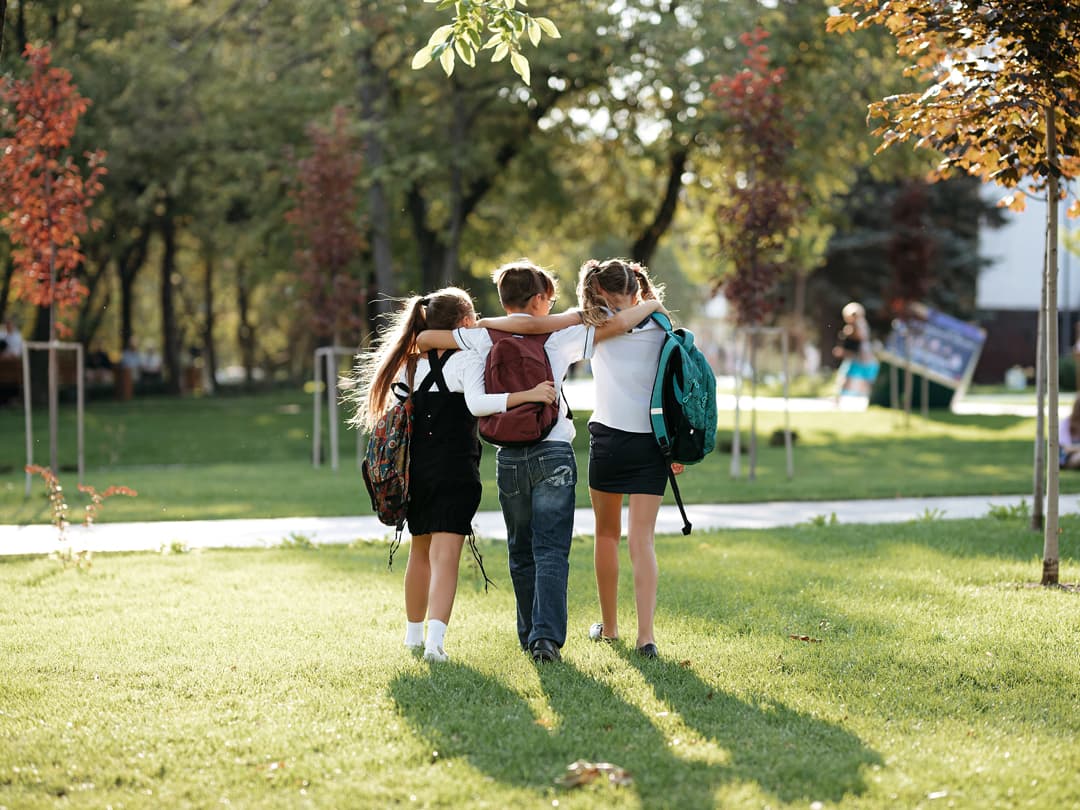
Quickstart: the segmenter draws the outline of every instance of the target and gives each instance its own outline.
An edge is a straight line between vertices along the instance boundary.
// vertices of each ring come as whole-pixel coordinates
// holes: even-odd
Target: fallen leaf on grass
[[[629,772],[622,768],[606,762],[592,763],[583,760],[579,760],[570,764],[565,775],[555,780],[556,784],[566,788],[573,788],[589,784],[605,774],[610,784],[619,786],[632,784],[633,780]]]
[[[801,635],[791,634],[788,638],[795,640],[812,643],[821,643],[821,639],[814,638],[806,635]]]

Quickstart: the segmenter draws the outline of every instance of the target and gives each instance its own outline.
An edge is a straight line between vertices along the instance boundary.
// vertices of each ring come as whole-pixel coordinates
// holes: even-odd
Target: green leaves
[[[470,67],[474,67],[477,51],[492,50],[490,62],[499,62],[509,56],[512,69],[527,84],[531,83],[530,63],[521,50],[522,36],[526,37],[533,47],[538,47],[544,34],[553,40],[561,37],[555,24],[548,17],[535,17],[517,8],[526,6],[525,0],[493,0],[489,2],[456,3],[451,0],[424,0],[429,3],[436,3],[439,11],[453,7],[455,13],[452,23],[440,26],[431,35],[427,44],[414,55],[411,63],[412,69],[421,69],[437,59],[447,76],[452,75],[457,58]],[[481,44],[485,32],[489,35],[487,41]]]

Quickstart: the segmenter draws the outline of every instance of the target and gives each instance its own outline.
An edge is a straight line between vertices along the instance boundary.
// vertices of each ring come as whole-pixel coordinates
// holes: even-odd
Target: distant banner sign
[[[965,322],[920,304],[912,304],[908,318],[898,322],[877,356],[899,368],[911,367],[913,372],[953,389],[963,391],[970,381],[986,338],[986,331],[977,325]]]

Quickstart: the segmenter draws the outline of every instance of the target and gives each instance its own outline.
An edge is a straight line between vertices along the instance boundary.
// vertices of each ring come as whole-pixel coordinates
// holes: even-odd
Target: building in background
[[[1006,224],[999,228],[984,228],[980,235],[979,253],[992,263],[978,275],[976,297],[979,324],[987,331],[986,342],[974,376],[975,383],[1002,384],[1007,370],[1015,366],[1029,370],[1034,368],[1037,338],[1037,318],[1040,305],[1046,222],[1046,204],[1041,200],[1029,198],[1026,211],[1019,213],[1006,211]],[[1080,318],[1080,259],[1065,248],[1069,236],[1080,224],[1065,217],[1065,206],[1061,206],[1058,291],[1059,327],[1059,351],[1063,357],[1069,356],[1078,337],[1076,323]],[[1000,190],[994,187],[989,191],[1000,196]]]

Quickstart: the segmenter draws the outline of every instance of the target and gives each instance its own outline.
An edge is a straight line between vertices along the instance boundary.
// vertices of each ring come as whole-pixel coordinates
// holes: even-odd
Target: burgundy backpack
[[[520,335],[489,329],[492,346],[485,361],[485,386],[487,393],[511,393],[530,389],[547,380],[554,381],[553,372],[544,346],[550,334]],[[489,443],[507,447],[531,445],[544,439],[558,422],[560,401],[553,403],[527,403],[503,412],[478,418],[480,436]]]

